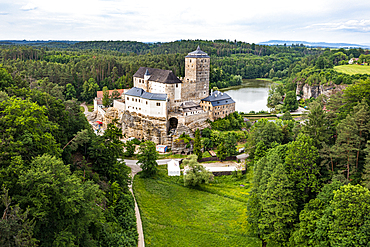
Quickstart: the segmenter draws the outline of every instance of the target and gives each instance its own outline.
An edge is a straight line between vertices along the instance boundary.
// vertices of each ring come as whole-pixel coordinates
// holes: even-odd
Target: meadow
[[[341,66],[336,66],[335,65],[334,70],[341,73],[345,73],[350,75],[359,74],[370,74],[370,66],[366,65],[339,65]]]
[[[183,177],[168,177],[166,166],[160,166],[159,174],[153,178],[148,178],[144,179],[139,176],[135,176],[133,186],[136,199],[139,205],[143,224],[145,242],[145,246],[216,246],[220,247],[225,246],[260,246],[260,240],[248,236],[248,227],[246,217],[246,205],[250,188],[251,174],[244,175],[224,176],[216,177],[212,183],[195,188],[183,187]]]

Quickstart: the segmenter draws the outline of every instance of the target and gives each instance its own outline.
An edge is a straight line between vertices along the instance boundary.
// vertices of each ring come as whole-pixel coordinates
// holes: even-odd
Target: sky
[[[253,0],[209,1],[195,0],[177,1],[159,0],[155,1],[141,0],[132,1],[122,0],[23,0],[0,0],[0,40],[72,40],[77,41],[100,40],[127,40],[145,42],[167,42],[184,39],[201,39],[205,40],[226,39],[255,43],[271,40],[283,40],[317,42],[349,43],[356,44],[370,44],[370,0],[312,0],[308,1],[286,0]]]

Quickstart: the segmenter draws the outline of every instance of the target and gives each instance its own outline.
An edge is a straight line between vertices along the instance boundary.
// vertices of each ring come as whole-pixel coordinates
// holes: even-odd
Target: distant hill
[[[358,47],[365,48],[369,48],[370,46],[370,45],[348,44],[350,43],[336,43],[316,42],[298,41],[278,40],[269,40],[271,41],[267,41],[258,43],[258,44],[263,45],[283,45],[285,44],[290,46],[291,45],[298,45],[302,44],[305,46],[314,47],[333,48],[360,48]]]
[[[32,40],[0,40],[0,45],[3,44],[23,45],[32,45],[54,43],[59,43],[72,44],[80,42],[80,41],[59,40]]]

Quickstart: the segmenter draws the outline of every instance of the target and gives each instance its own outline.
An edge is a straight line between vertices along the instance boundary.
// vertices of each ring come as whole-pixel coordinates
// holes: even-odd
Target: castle
[[[220,117],[223,117],[235,111],[235,101],[225,93],[217,91],[209,94],[210,58],[207,53],[203,52],[198,46],[197,50],[189,53],[185,58],[185,78],[178,78],[172,71],[152,68],[140,67],[137,72],[133,75],[133,88],[125,90],[121,92],[121,98],[113,101],[113,107],[105,108],[101,105],[101,92],[94,101],[94,110],[100,114],[103,121],[104,125],[108,124],[112,119],[117,118],[122,126],[123,133],[128,137],[133,137],[146,140],[151,140],[158,144],[171,145],[173,139],[185,132],[191,135],[197,128],[202,129],[208,126],[207,119],[214,120]]]

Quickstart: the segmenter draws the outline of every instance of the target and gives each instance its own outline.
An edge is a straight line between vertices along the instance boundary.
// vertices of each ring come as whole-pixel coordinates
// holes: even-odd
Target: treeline
[[[366,246],[370,240],[370,219],[368,215],[370,195],[370,78],[355,83],[328,99],[321,96],[310,104],[306,120],[301,123],[290,120],[271,122],[267,120],[258,120],[249,131],[246,148],[250,153],[248,166],[254,169],[253,187],[250,192],[250,197],[247,208],[248,220],[253,236],[258,237],[262,242],[262,246],[272,245],[283,246]]]
[[[105,86],[111,89],[127,88],[132,86],[132,75],[142,66],[171,70],[179,77],[184,77],[185,73],[184,66],[184,57],[198,46],[210,55],[212,67],[216,70],[221,70],[225,76],[221,78],[216,74],[212,77],[213,70],[211,70],[211,84],[220,88],[240,84],[240,79],[235,77],[248,78],[267,77],[271,75],[283,75],[288,74],[290,65],[301,58],[311,54],[317,54],[321,51],[300,46],[291,47],[279,46],[263,46],[241,42],[220,40],[213,41],[190,40],[165,43],[159,43],[147,44],[138,42],[124,41],[111,42],[107,41],[81,42],[73,44],[57,43],[59,45],[67,46],[67,48],[52,48],[54,43],[47,43],[43,46],[12,46],[4,45],[0,46],[0,61],[7,70],[14,76],[18,76],[30,83],[48,77],[50,81],[64,87],[70,83],[76,92],[75,96],[80,100],[91,101],[93,98],[83,98],[84,85],[89,79],[93,79],[98,86],[99,91]]]
[[[306,82],[311,85],[315,85],[329,83],[341,84],[342,83],[346,84],[350,84],[359,79],[366,79],[368,75],[350,75],[337,72],[333,70],[334,65],[335,66],[344,64],[348,64],[349,59],[353,58],[357,58],[369,52],[361,48],[344,50],[343,48],[336,50],[325,49],[322,54],[318,55],[313,55],[303,58],[289,66],[289,70],[287,75],[285,78],[290,81],[299,81],[304,83]],[[282,77],[274,72],[272,72],[270,78],[277,77]]]
[[[33,84],[26,81],[18,74],[10,75],[5,68],[0,67],[0,125],[1,129],[0,166],[1,201],[0,208],[2,215],[0,222],[0,246],[137,246],[136,219],[134,209],[134,200],[128,188],[130,181],[130,169],[116,160],[123,156],[123,144],[119,139],[123,132],[112,123],[102,136],[95,135],[76,101],[66,100],[58,85],[45,79]]]
[[[325,49],[322,54],[312,55],[302,58],[298,61],[291,64],[283,77],[281,73],[271,70],[268,77],[273,79],[273,81],[281,81],[281,83],[272,85],[269,91],[268,105],[279,112],[283,109],[281,104],[285,95],[289,92],[296,92],[297,86],[301,87],[305,84],[312,86],[322,85],[326,86],[330,86],[334,89],[336,85],[345,84],[352,84],[358,81],[367,79],[370,75],[362,74],[357,74],[351,75],[338,72],[332,68],[335,66],[343,64],[347,64],[350,58],[362,56],[369,52],[361,48],[357,49],[347,49],[349,50],[339,49],[335,50]],[[298,93],[302,97],[303,91],[299,87]],[[304,101],[303,104],[307,104]]]

